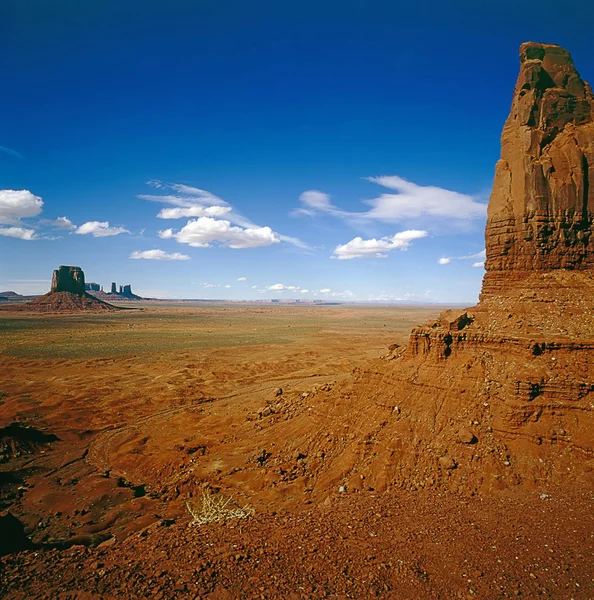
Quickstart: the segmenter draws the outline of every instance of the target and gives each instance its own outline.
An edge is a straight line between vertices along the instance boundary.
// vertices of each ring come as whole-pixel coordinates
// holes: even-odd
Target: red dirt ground
[[[0,359],[0,428],[17,421],[26,429],[5,428],[0,444],[0,502],[22,523],[35,548],[3,557],[0,587],[8,598],[200,598],[303,597],[470,598],[543,597],[586,599],[594,597],[594,515],[589,456],[581,448],[589,433],[576,420],[576,411],[589,420],[588,397],[563,399],[557,386],[533,399],[493,396],[488,408],[477,399],[489,377],[501,377],[509,360],[521,366],[533,346],[484,350],[482,337],[456,345],[448,361],[438,357],[439,347],[404,362],[398,349],[379,359],[391,343],[405,344],[410,326],[436,314],[435,309],[291,308],[234,308],[156,309],[79,317],[14,316],[0,321],[3,332]],[[191,527],[186,502],[196,503],[206,491],[255,508],[251,518]],[[549,373],[550,351],[565,370],[565,357],[584,351],[556,345],[536,358],[542,373]],[[515,434],[543,424],[558,433],[547,439]],[[461,424],[477,435],[473,444],[459,441]],[[438,460],[446,452],[454,457],[458,468],[447,469]]]

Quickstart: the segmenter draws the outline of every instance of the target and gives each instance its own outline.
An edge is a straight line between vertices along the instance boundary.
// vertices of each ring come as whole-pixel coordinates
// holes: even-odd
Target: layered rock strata
[[[319,393],[314,401],[320,430],[341,431],[339,448],[327,453],[315,490],[334,486],[427,488],[443,485],[466,492],[504,488],[520,484],[542,488],[577,481],[594,482],[594,190],[590,184],[594,170],[594,99],[590,86],[580,78],[567,51],[555,45],[527,43],[520,47],[520,74],[515,89],[510,115],[503,128],[501,158],[497,164],[486,229],[486,271],[479,305],[461,312],[446,311],[435,321],[412,330],[407,348],[394,348],[385,360],[355,372],[351,382],[336,387],[330,394]]]
[[[532,272],[546,272],[556,269],[591,270],[594,264],[592,237],[592,223],[594,212],[594,97],[590,86],[582,80],[568,52],[559,46],[539,43],[524,43],[520,49],[520,71],[515,88],[511,110],[501,137],[501,157],[496,166],[496,173],[488,209],[488,222],[486,232],[487,261],[482,296],[504,293],[507,287],[527,278]]]

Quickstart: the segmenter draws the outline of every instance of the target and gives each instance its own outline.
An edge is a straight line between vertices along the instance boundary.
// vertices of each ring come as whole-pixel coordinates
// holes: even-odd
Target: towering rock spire
[[[544,272],[559,269],[588,269],[594,267],[594,239],[592,235],[594,208],[594,100],[591,88],[579,75],[568,51],[556,45],[527,42],[520,47],[520,71],[514,93],[511,111],[503,129],[501,157],[497,164],[494,183],[489,205],[486,233],[486,273],[483,283],[482,298],[505,293],[505,289],[535,272]]]

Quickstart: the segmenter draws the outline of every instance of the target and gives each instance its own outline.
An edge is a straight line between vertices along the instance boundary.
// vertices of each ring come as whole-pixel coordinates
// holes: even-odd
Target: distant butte
[[[51,291],[25,304],[4,306],[1,310],[24,312],[58,312],[63,313],[68,312],[95,311],[115,311],[120,309],[92,296],[85,291],[85,282],[84,273],[79,266],[62,266],[53,272]]]

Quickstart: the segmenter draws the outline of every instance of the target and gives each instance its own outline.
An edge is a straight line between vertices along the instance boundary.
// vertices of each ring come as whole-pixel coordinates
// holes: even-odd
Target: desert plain
[[[490,493],[476,494],[458,483],[405,489],[379,477],[361,474],[382,440],[367,434],[377,415],[364,404],[351,422],[347,421],[331,390],[361,371],[381,372],[397,348],[406,344],[410,328],[438,315],[443,306],[283,306],[134,303],[135,310],[90,314],[3,314],[0,318],[0,392],[2,508],[18,520],[12,541],[20,552],[3,556],[0,584],[6,598],[326,597],[537,597],[590,598],[593,593],[594,518],[591,487],[490,486]],[[239,517],[195,525],[207,497],[240,511]],[[401,418],[387,386],[375,400],[387,420]]]

